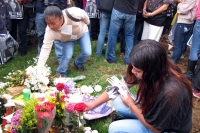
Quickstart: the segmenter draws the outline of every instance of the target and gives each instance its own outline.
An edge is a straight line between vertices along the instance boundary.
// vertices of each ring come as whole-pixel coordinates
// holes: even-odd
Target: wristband
[[[146,8],[143,8],[143,11],[146,11]]]
[[[130,105],[129,103],[129,115],[131,113],[131,109],[132,105],[135,105],[135,103],[131,103]]]

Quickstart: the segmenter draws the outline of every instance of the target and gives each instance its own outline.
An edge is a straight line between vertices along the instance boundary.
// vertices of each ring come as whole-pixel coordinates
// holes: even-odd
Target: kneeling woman
[[[131,64],[128,67],[126,76],[125,80],[128,86],[130,87],[137,84],[138,86],[137,96],[135,100],[131,97],[131,93],[127,93],[127,97],[119,96],[119,95],[114,99],[112,101],[117,113],[122,116],[128,118],[112,122],[109,127],[109,133],[140,133],[167,132],[188,133],[191,131],[192,125],[192,89],[189,82],[178,67],[178,66],[172,63],[168,58],[165,49],[158,42],[151,40],[145,40],[138,43],[133,49],[129,55]],[[100,104],[109,100],[109,94],[105,90],[95,101],[86,103],[87,107],[86,110],[90,110]]]
[[[63,77],[67,76],[67,70],[71,59],[73,54],[75,41],[79,41],[78,42],[81,48],[81,52],[76,59],[75,58],[74,64],[78,70],[82,71],[84,70],[83,65],[92,53],[90,37],[88,29],[88,26],[90,22],[88,16],[85,11],[79,8],[75,7],[68,8],[66,13],[66,10],[61,11],[57,6],[49,6],[45,9],[44,13],[44,17],[47,24],[46,30],[42,47],[39,58],[38,65],[44,65],[46,62],[49,56],[54,40],[58,40],[62,42],[62,56],[60,60],[59,65],[56,71],[56,73],[61,75]],[[67,14],[68,11],[68,16]]]

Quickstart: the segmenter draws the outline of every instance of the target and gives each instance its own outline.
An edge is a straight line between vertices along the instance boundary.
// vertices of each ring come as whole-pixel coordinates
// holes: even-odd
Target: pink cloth
[[[198,5],[196,11],[196,20],[200,19],[200,0],[198,0]]]

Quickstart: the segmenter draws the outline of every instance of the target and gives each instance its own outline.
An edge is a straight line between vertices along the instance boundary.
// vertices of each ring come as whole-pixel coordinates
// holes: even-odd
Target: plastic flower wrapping
[[[52,124],[56,113],[56,109],[54,104],[50,102],[45,102],[41,104],[37,104],[35,107],[35,114],[37,121],[37,127],[38,133],[43,133],[48,131]]]
[[[42,66],[30,66],[26,69],[26,73],[28,76],[28,78],[26,78],[24,84],[33,91],[36,91],[40,89],[46,89],[42,86],[47,86],[47,85],[49,82],[49,75],[51,74],[51,70],[50,67],[49,67],[46,65]],[[46,90],[40,90],[43,92]]]

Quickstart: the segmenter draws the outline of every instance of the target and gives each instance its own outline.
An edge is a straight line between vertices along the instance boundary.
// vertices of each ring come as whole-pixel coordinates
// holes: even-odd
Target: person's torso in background
[[[154,11],[161,7],[163,4],[168,3],[170,3],[170,0],[167,1],[167,0],[166,1],[162,0],[148,0],[146,8],[147,8],[152,11]],[[164,2],[165,2],[165,3],[164,3]]]
[[[58,4],[61,8],[62,10],[66,8],[67,6],[67,1],[65,0],[34,0],[34,5],[36,9],[36,12],[43,13],[45,9],[48,5],[46,5],[44,4],[48,2],[49,3],[53,3]]]
[[[114,7],[115,9],[123,13],[127,14],[136,15],[137,13],[138,4],[139,0],[115,0]]]

